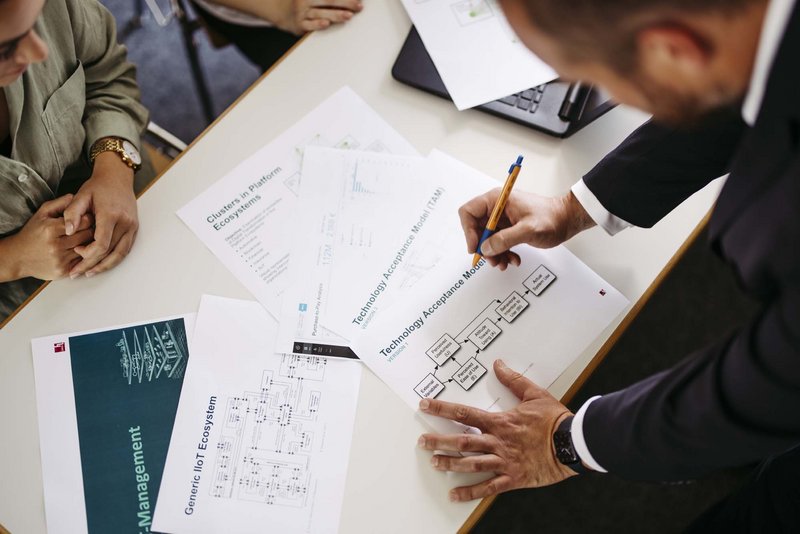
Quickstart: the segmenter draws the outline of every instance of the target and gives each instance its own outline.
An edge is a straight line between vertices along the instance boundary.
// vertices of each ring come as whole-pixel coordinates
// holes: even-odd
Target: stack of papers
[[[529,51],[513,32],[496,0],[402,0],[457,109],[461,110],[477,106],[554,80],[557,76],[554,70]]]
[[[489,370],[498,358],[547,388],[628,304],[626,299],[563,247],[547,250],[518,248],[523,265],[501,272],[482,262],[472,268],[456,209],[497,182],[436,149],[424,158],[347,87],[180,210],[178,215],[253,294],[258,303],[203,295],[198,313],[145,323],[33,340],[47,521],[50,532],[280,532],[285,533],[336,532],[338,528],[363,363],[409,404],[411,418],[420,398],[441,398],[496,411],[511,408],[517,401]],[[433,417],[426,422],[440,431],[470,431]]]

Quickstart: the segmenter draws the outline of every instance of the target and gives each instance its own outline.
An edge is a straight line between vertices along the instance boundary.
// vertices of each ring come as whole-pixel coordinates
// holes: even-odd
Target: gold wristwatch
[[[93,164],[98,155],[103,152],[110,151],[117,153],[125,164],[136,172],[141,166],[142,161],[140,153],[133,144],[126,140],[118,138],[113,138],[109,137],[98,140],[93,145],[90,152],[90,163]]]

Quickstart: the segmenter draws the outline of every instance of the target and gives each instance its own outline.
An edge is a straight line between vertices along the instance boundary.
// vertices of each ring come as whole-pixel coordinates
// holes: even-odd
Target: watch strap
[[[140,165],[138,165],[132,161],[123,148],[123,141],[120,139],[111,137],[107,137],[99,140],[94,143],[91,148],[89,158],[92,165],[99,154],[110,151],[118,154],[124,163],[135,171],[139,169]]]
[[[556,452],[556,456],[560,463],[565,465],[577,473],[581,474],[591,471],[583,465],[583,464],[575,449],[572,439],[571,427],[574,416],[570,415],[560,423],[553,436],[554,447]]]

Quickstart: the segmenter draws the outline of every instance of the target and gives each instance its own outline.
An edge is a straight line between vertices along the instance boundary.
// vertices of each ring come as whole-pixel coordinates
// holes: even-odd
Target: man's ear
[[[663,23],[651,26],[639,31],[636,37],[640,70],[650,75],[653,79],[662,81],[671,85],[684,82],[691,82],[706,74],[712,59],[713,50],[706,40],[699,34],[689,27],[674,23]]]

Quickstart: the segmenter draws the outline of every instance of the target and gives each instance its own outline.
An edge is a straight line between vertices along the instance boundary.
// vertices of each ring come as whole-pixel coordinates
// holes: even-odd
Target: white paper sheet
[[[403,0],[403,3],[457,108],[463,110],[525,90],[553,80],[557,76],[555,72],[525,47],[513,32],[496,0]]]
[[[184,383],[157,504],[153,530],[174,533],[244,533],[279,532],[283,534],[337,532],[339,521],[362,367],[358,362],[277,354],[273,352],[276,323],[258,303],[206,296],[201,301],[192,347],[193,352]]]
[[[292,254],[291,269],[294,282],[285,294],[278,351],[306,350],[312,342],[320,352],[337,343],[346,344],[383,309],[409,289],[448,254],[463,255],[465,247],[456,209],[465,201],[491,188],[496,182],[441,152],[434,151],[425,159],[317,149],[307,151],[303,169],[302,212],[311,214]]]
[[[178,215],[201,240],[266,308],[276,319],[280,312],[280,295],[289,283],[287,268],[298,215],[295,210],[303,151],[308,146],[315,145],[408,155],[417,155],[413,147],[385,122],[359,97],[346,86],[330,97],[296,124],[178,211]]]
[[[348,339],[354,339],[378,316],[379,312],[406,298],[413,288],[441,263],[466,256],[466,246],[457,210],[464,202],[499,185],[499,181],[493,179],[438,150],[433,150],[427,159],[427,172],[433,188],[417,209],[406,208],[402,210],[408,218],[402,235],[382,262],[380,270],[358,280],[348,278],[347,270],[352,262],[346,256],[332,264],[331,279],[348,281],[331,285],[329,299],[337,304],[337,313],[329,313],[322,319],[325,326]]]
[[[522,257],[521,267],[510,266],[505,272],[491,268],[483,259],[476,268],[471,268],[471,258],[464,254],[452,257],[446,263],[404,295],[404,301],[385,311],[352,346],[357,355],[415,411],[421,398],[437,398],[494,411],[510,409],[520,401],[495,378],[492,368],[495,359],[500,359],[541,386],[547,388],[628,304],[628,300],[563,247],[548,250],[520,247],[514,250]],[[425,416],[425,420],[437,431],[450,433],[466,430],[459,425],[443,419]]]
[[[194,313],[150,322],[40,338],[32,340],[46,520],[49,534],[77,534],[91,532],[139,532],[149,528],[174,417],[187,357],[186,343],[194,325]],[[141,469],[149,480],[137,481],[136,468]],[[86,399],[87,395],[97,397],[97,403]],[[164,404],[165,395],[173,404]]]
[[[419,211],[438,186],[431,180],[428,162],[424,158],[310,147],[305,151],[298,208],[305,216],[297,222],[296,239],[291,253],[290,270],[292,282],[284,295],[276,352],[336,354],[348,345],[348,340],[327,329],[323,324],[325,318],[347,309],[347,299],[351,299],[372,275],[380,270],[401,237],[412,226],[406,214]],[[339,285],[339,300],[329,300],[330,287]],[[343,266],[338,279],[332,279],[332,268],[337,262]]]

